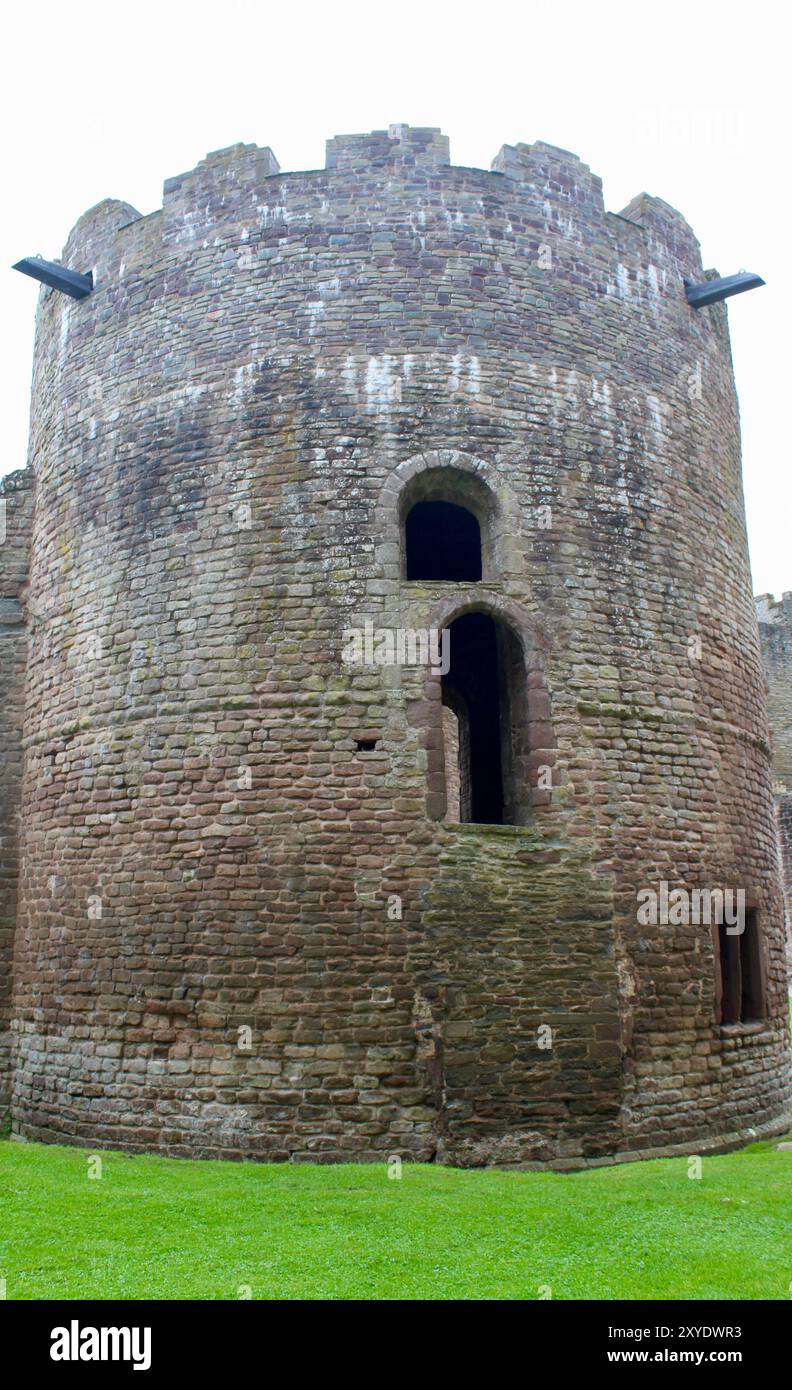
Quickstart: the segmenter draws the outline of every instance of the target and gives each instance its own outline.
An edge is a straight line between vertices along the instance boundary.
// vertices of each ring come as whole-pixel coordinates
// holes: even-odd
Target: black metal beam
[[[758,275],[742,271],[737,274],[695,284],[685,279],[684,284],[687,301],[693,309],[697,309],[731,296],[766,284]]]
[[[12,268],[36,279],[54,289],[65,293],[78,300],[87,297],[93,289],[92,273],[82,274],[71,270],[56,263],[50,262],[37,257],[27,257],[15,264]]]

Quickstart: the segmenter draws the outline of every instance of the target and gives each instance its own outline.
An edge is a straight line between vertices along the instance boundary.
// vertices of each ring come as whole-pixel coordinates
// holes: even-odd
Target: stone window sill
[[[457,822],[444,820],[438,823],[445,829],[458,833],[477,835],[485,834],[519,838],[535,838],[537,834],[536,826],[529,824],[509,824],[478,822]]]
[[[719,1024],[719,1030],[722,1036],[752,1036],[762,1034],[772,1035],[772,1029],[766,1020],[756,1020],[758,1021],[726,1024]]]

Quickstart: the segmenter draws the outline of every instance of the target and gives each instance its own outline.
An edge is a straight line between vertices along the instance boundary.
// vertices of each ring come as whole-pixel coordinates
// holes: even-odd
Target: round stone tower
[[[724,305],[692,310],[682,281],[703,279],[697,244],[685,221],[663,201],[641,194],[619,215],[604,212],[600,181],[574,156],[544,143],[503,148],[490,172],[452,166],[439,131],[400,127],[330,140],[326,170],[281,174],[271,150],[235,145],[166,183],[163,210],[145,218],[115,200],[88,211],[68,239],[63,263],[94,278],[85,300],[41,291],[30,436],[35,499],[26,594],[28,649],[22,733],[21,830],[11,1018],[14,1127],[24,1137],[199,1156],[370,1161],[391,1154],[463,1164],[558,1163],[723,1145],[782,1126],[790,1092],[784,944],[761,662],[746,546],[737,410]]]

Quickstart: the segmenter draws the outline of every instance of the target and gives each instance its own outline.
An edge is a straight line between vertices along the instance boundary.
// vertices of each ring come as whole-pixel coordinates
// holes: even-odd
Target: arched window
[[[399,503],[401,530],[402,576],[410,581],[443,581],[473,583],[492,577],[496,570],[493,553],[496,505],[494,497],[486,483],[468,471],[449,467],[437,467],[417,473],[404,488]]]
[[[455,503],[441,500],[417,501],[408,512],[405,522],[406,577],[410,580],[446,580],[462,582],[475,582],[482,578],[481,534],[478,520],[468,509]]]
[[[446,819],[452,821],[497,824],[524,824],[530,804],[530,788],[528,780],[529,736],[525,661],[522,645],[510,627],[485,611],[470,611],[462,614],[449,624],[450,667],[442,678],[443,744],[446,786]]]

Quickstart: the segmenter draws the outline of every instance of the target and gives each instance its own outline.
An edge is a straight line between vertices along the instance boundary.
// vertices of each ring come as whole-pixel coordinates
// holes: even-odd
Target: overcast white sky
[[[501,144],[542,139],[575,151],[603,178],[606,207],[617,212],[644,189],[682,210],[702,243],[704,263],[727,275],[745,267],[762,275],[768,286],[730,300],[730,325],[743,424],[744,467],[755,592],[791,590],[788,335],[792,312],[789,210],[788,36],[780,31],[782,5],[761,0],[753,5],[672,0],[651,8],[624,0],[475,4],[404,0],[389,5],[349,0],[271,6],[255,0],[140,0],[121,6],[106,0],[43,1],[5,11],[2,93],[6,201],[0,268],[32,253],[55,259],[79,214],[106,196],[118,197],[146,213],[160,206],[163,180],[195,165],[208,151],[241,141],[270,145],[284,170],[322,167],[327,136],[380,129],[396,122],[440,126],[450,138],[452,163],[488,168]],[[2,444],[0,474],[24,465],[36,284],[2,268]]]

